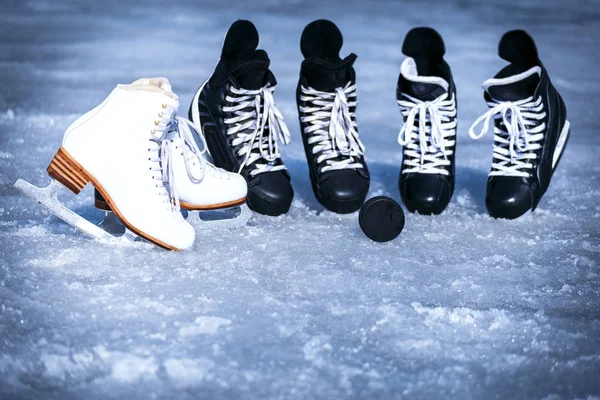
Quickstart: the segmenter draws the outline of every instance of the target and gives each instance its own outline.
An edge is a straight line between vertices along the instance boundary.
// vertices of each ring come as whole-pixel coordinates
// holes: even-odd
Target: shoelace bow
[[[401,95],[407,100],[398,100],[398,104],[404,119],[404,123],[398,134],[398,143],[405,147],[405,153],[409,158],[404,162],[411,167],[403,170],[403,173],[439,173],[447,175],[448,171],[442,167],[450,165],[448,158],[453,152],[449,147],[454,145],[455,130],[457,125],[455,120],[456,110],[454,98],[448,99],[448,93],[445,93],[432,101],[422,101],[406,94]],[[415,129],[418,131],[415,136]],[[418,140],[418,145],[414,142]]]
[[[300,111],[304,114],[301,118],[302,122],[309,124],[304,133],[311,135],[307,142],[313,145],[313,154],[322,153],[317,159],[318,164],[327,160],[327,166],[323,167],[321,171],[363,168],[363,163],[355,162],[354,158],[364,155],[365,148],[358,135],[357,126],[350,108],[356,106],[356,85],[349,83],[343,88],[336,88],[334,92],[323,92],[310,87],[302,87],[301,101],[312,104],[312,106],[300,107]],[[341,160],[332,160],[340,157],[344,158]]]
[[[545,123],[538,124],[546,115],[541,97],[534,101],[533,96],[519,101],[504,101],[500,102],[493,100],[487,104],[491,108],[474,122],[469,131],[470,136],[474,139],[480,139],[488,132],[491,119],[500,120],[500,127],[506,130],[500,129],[494,124],[494,159],[499,161],[492,163],[492,170],[489,176],[515,176],[526,177],[530,174],[519,169],[529,169],[534,166],[528,161],[538,157],[532,152],[542,147],[538,142],[544,137]],[[483,121],[483,127],[479,133],[475,133],[475,128]]]
[[[164,189],[163,195],[168,196],[168,201],[174,210],[179,211],[180,205],[173,169],[173,156],[182,155],[189,179],[194,183],[200,183],[204,178],[206,164],[202,156],[208,149],[204,138],[193,123],[182,117],[176,115],[176,109],[168,105],[157,122],[156,133],[149,139],[156,144],[157,157],[150,158],[154,165],[152,170],[161,172],[160,176],[154,178],[160,180]],[[196,132],[203,145],[204,149],[200,150],[194,138],[192,130]],[[192,167],[199,163],[199,174],[197,177]],[[183,147],[179,153],[179,144]]]
[[[254,163],[261,159],[265,160],[267,164],[255,164],[257,168],[250,172],[252,176],[261,173],[286,169],[285,165],[272,165],[275,161],[281,157],[278,146],[278,141],[288,145],[291,140],[290,133],[281,113],[275,105],[273,94],[275,87],[268,86],[257,90],[238,89],[231,86],[231,92],[238,97],[227,96],[226,100],[237,105],[222,108],[226,112],[232,112],[236,116],[223,120],[226,124],[236,124],[227,130],[227,135],[236,135],[236,138],[231,142],[234,147],[244,142],[243,148],[237,154],[246,156],[240,167],[239,173],[245,167]],[[250,133],[244,133],[248,129],[252,129]],[[268,131],[267,137],[264,132]]]

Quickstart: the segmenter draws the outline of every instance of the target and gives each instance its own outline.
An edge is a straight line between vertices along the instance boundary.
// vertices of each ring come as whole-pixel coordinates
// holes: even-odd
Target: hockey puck
[[[405,218],[404,213],[401,207],[397,202],[390,198],[385,196],[377,196],[367,201],[361,208],[359,215],[359,224],[362,230],[367,237],[374,241],[381,242],[386,242],[394,239],[402,232],[405,222]]]

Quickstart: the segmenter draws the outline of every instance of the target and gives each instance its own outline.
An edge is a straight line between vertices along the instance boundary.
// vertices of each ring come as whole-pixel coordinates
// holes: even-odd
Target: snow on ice
[[[543,2],[533,1],[368,2],[281,0],[254,2],[147,1],[142,5],[112,0],[100,2],[4,0],[0,20],[4,39],[0,48],[0,399],[127,399],[454,398],[593,398],[600,395],[600,171],[598,162],[600,92],[598,38],[600,34],[600,4],[596,1]],[[256,216],[247,227],[231,231],[201,233],[191,251],[171,254],[141,243],[118,247],[89,240],[47,213],[11,187],[18,177],[42,186],[50,182],[45,169],[61,141],[64,129],[80,114],[97,105],[118,82],[130,82],[142,76],[167,76],[180,96],[184,114],[197,87],[208,77],[218,58],[224,33],[235,18],[250,18],[257,26],[279,83],[275,98],[291,129],[294,142],[281,151],[291,171],[296,198],[288,215],[276,218]],[[324,211],[312,195],[298,129],[294,92],[300,65],[299,36],[306,23],[322,17],[336,21],[345,35],[344,53],[357,52],[358,120],[372,175],[371,196],[387,195],[399,200],[396,182],[402,153],[395,140],[402,121],[395,102],[395,85],[402,57],[400,49],[405,32],[413,26],[429,25],[442,32],[458,89],[459,119],[456,192],[448,209],[438,217],[408,215],[404,232],[393,243],[371,243],[359,230],[356,215],[340,216]],[[502,32],[524,27],[536,38],[543,62],[566,102],[573,133],[565,154],[539,209],[515,221],[496,221],[487,216],[484,203],[485,183],[491,160],[492,136],[474,143],[468,136],[468,127],[486,108],[479,85],[504,65],[495,52]],[[65,192],[61,197],[68,206],[97,223],[103,215],[94,208],[89,186],[78,197]]]

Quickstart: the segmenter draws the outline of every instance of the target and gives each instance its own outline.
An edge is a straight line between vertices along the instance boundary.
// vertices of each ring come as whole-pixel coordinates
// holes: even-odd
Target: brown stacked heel
[[[87,184],[90,180],[85,170],[61,147],[56,154],[48,166],[47,171],[50,176],[71,190],[73,193],[78,194]]]
[[[47,171],[51,177],[72,191],[76,196],[90,181],[100,193],[105,200],[105,205],[107,210],[112,210],[120,221],[131,231],[150,242],[164,249],[179,251],[179,249],[169,245],[141,231],[128,222],[116,207],[112,204],[112,200],[108,194],[94,178],[89,176],[85,170],[65,149],[61,147],[56,154],[48,166]]]

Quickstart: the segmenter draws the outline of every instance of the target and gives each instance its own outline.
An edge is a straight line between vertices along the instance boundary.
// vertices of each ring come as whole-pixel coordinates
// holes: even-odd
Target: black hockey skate
[[[399,189],[403,201],[409,211],[424,214],[440,214],[446,207],[453,196],[455,177],[455,161],[457,117],[456,90],[450,67],[444,59],[445,45],[439,33],[430,28],[423,27],[410,30],[404,40],[402,51],[407,57],[402,64],[397,86],[397,99],[404,122],[397,140],[403,147],[403,159],[399,179]]]
[[[351,54],[343,60],[338,56],[343,42],[341,33],[334,23],[326,20],[318,20],[311,23],[304,29],[301,39],[301,51],[305,58],[302,63],[296,96],[303,142],[308,163],[313,190],[318,201],[326,208],[337,213],[349,213],[359,210],[369,190],[370,176],[364,157],[364,147],[359,138],[355,114],[356,106],[356,79],[353,64],[357,55]]]
[[[565,104],[551,82],[547,72],[539,58],[537,49],[533,40],[525,31],[517,30],[505,33],[499,44],[498,56],[511,63],[492,78],[483,83],[484,98],[491,109],[475,121],[470,130],[471,138],[478,139],[488,131],[490,121],[494,119],[494,145],[492,165],[487,184],[486,204],[489,214],[494,217],[512,219],[519,217],[529,210],[534,210],[548,187],[552,176],[563,153],[570,131]],[[482,121],[484,126],[480,132],[473,131]]]
[[[243,175],[248,184],[247,205],[254,211],[263,214],[275,216],[286,213],[290,207],[294,194],[290,181],[290,176],[281,158],[278,147],[278,141],[289,143],[290,137],[288,129],[279,110],[275,106],[273,92],[277,83],[275,77],[269,69],[270,61],[265,50],[257,50],[259,38],[255,27],[250,21],[238,20],[230,28],[224,41],[221,58],[212,75],[198,90],[190,107],[189,117],[196,125],[200,126],[215,165],[231,172],[238,172]]]

